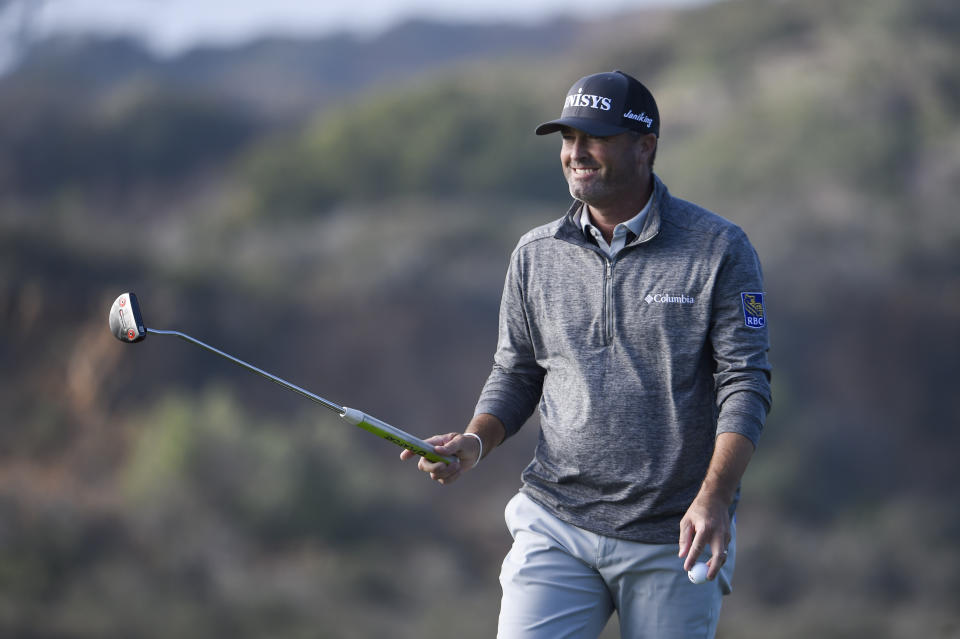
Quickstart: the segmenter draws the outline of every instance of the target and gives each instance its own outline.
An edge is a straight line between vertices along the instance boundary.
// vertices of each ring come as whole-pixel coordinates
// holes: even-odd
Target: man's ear
[[[638,143],[640,146],[641,155],[640,156],[641,163],[649,166],[652,171],[658,145],[658,139],[656,135],[652,134],[647,134],[639,138]]]
[[[658,138],[653,134],[647,134],[641,139],[645,155],[651,155],[655,154],[657,148],[658,142]]]

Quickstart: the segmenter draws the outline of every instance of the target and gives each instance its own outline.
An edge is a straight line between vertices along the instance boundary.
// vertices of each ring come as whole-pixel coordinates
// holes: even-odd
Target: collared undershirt
[[[581,209],[580,222],[584,234],[595,239],[598,246],[612,258],[628,244],[640,235],[652,200],[652,194],[640,212],[632,218],[622,223],[617,224],[614,229],[611,244],[607,243],[599,229],[592,224],[586,203]]]

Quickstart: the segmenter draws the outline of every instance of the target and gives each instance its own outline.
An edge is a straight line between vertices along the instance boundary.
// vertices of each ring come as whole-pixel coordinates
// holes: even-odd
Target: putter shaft
[[[174,336],[201,347],[304,397],[313,401],[336,413],[345,421],[435,462],[441,461],[448,464],[453,462],[454,458],[435,453],[433,445],[425,441],[390,425],[361,411],[340,405],[324,398],[201,341],[179,331],[155,329],[144,327],[143,332],[152,334]],[[123,335],[122,331],[118,334]]]
[[[154,329],[147,327],[145,332],[154,334],[175,336],[199,346],[236,364],[262,376],[335,412],[342,417],[346,414],[345,407],[328,400],[244,361],[184,333],[178,331]]]

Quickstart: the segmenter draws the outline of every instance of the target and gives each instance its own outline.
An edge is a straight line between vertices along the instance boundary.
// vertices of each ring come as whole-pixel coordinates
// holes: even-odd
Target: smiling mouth
[[[570,167],[571,175],[578,176],[587,176],[596,174],[600,170],[596,168],[586,168]]]

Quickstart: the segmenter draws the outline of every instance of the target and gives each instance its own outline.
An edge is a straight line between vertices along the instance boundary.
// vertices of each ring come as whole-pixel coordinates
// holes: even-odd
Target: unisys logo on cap
[[[612,98],[602,96],[583,93],[583,87],[580,87],[575,94],[568,95],[565,101],[564,109],[571,107],[583,107],[603,110],[604,111],[610,111],[612,106]]]
[[[620,71],[614,71],[585,76],[576,82],[566,96],[560,118],[540,125],[536,130],[538,136],[554,132],[565,126],[581,130],[593,135],[604,137],[632,130],[659,136],[659,114],[654,98],[648,89],[634,78]]]

